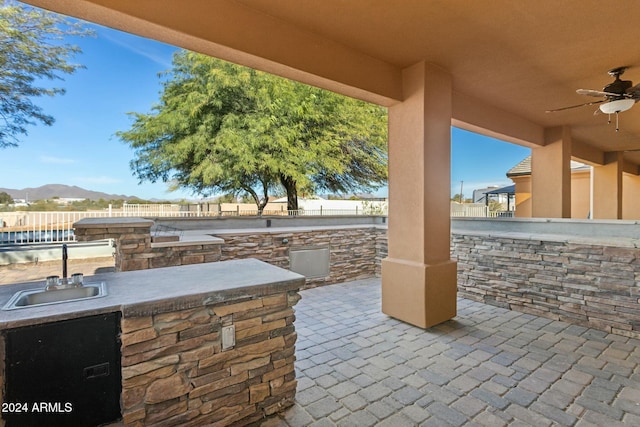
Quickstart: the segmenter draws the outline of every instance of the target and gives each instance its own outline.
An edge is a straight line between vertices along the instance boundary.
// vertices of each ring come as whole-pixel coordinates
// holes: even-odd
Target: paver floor
[[[443,324],[424,330],[393,319],[380,312],[380,279],[368,279],[359,281],[305,290],[296,308],[298,340],[296,346],[298,387],[296,404],[278,417],[265,421],[262,427],[341,426],[502,426],[640,426],[640,341],[462,299],[458,299],[458,317]],[[60,263],[0,267],[0,284],[42,279],[50,274],[59,274]],[[113,270],[113,261],[107,259],[73,264],[73,272],[83,272],[88,275],[101,271]]]
[[[443,324],[425,330],[394,320],[380,312],[380,279],[369,279],[360,281],[305,290],[296,308],[298,340],[296,346],[298,387],[296,404],[279,416],[265,421],[262,427],[289,426],[461,426],[466,425],[489,426],[640,426],[640,341],[462,299],[458,299],[458,317]]]

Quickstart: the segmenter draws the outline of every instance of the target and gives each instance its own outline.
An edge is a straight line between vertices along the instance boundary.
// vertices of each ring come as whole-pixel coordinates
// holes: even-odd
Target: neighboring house
[[[338,213],[344,213],[348,211],[358,212],[369,211],[372,213],[386,214],[387,207],[387,203],[385,199],[363,200],[344,200],[326,199],[316,196],[306,198],[298,197],[298,203],[300,210],[323,212],[329,215],[332,211]],[[271,205],[283,205],[286,210],[287,197],[284,197],[270,202],[266,209],[269,210]]]
[[[346,214],[362,214],[387,215],[387,200],[382,198],[353,200],[343,200],[325,199],[318,196],[310,197],[299,197],[298,200],[299,209],[307,214],[317,215]],[[241,214],[255,214],[256,206],[254,203],[222,203],[218,206],[221,212],[237,212]],[[287,209],[287,198],[283,197],[274,200],[270,200],[264,209],[265,214],[273,214],[286,213]],[[212,204],[216,207],[212,209],[218,209],[217,204]],[[207,207],[206,210],[211,210],[211,207]]]
[[[591,173],[591,167],[585,164],[575,161],[571,161],[571,217],[585,219],[590,217]],[[515,217],[532,217],[531,192],[531,156],[529,156],[509,170],[506,175],[515,183]]]

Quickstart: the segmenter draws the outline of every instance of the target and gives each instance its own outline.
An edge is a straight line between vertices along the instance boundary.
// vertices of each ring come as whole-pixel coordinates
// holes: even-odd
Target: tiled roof
[[[531,174],[531,156],[528,156],[515,166],[505,173],[507,177],[511,177],[522,176]],[[570,167],[572,171],[581,170],[589,168],[589,166],[579,162],[571,160]]]
[[[508,171],[507,172],[507,177],[527,175],[531,175],[531,156],[528,156],[515,166]]]

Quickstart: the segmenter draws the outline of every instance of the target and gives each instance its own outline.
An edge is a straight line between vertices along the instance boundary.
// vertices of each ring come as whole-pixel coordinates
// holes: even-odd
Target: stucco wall
[[[531,181],[530,176],[523,176],[519,177],[513,177],[511,178],[515,185],[515,196],[516,202],[515,215],[516,217],[527,218],[531,217],[532,213],[531,186]]]
[[[588,218],[590,207],[590,174],[588,170],[586,171],[574,171],[571,175],[571,218],[582,219]],[[521,218],[528,218],[532,217],[532,204],[531,175],[525,175],[527,176],[511,177],[516,186],[516,205],[515,216]]]
[[[622,183],[623,189],[623,197],[622,214],[624,219],[640,219],[640,197],[636,197],[640,192],[640,176],[623,173],[623,179]]]
[[[590,193],[591,179],[589,170],[584,171],[573,171],[571,177],[571,218],[581,219],[585,219],[589,217],[590,209]]]

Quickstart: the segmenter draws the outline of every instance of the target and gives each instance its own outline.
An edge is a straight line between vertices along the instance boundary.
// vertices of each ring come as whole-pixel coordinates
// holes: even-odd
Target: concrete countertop
[[[78,227],[85,228],[100,229],[105,227],[105,225],[111,227],[153,227],[154,221],[138,217],[111,217],[107,218],[99,217],[87,217],[79,220],[73,224],[74,228]]]
[[[175,241],[159,242],[151,242],[151,248],[176,247],[198,245],[220,245],[224,244],[224,239],[200,232],[196,233],[191,233],[183,232],[179,240]]]
[[[287,234],[303,232],[328,231],[335,230],[368,229],[372,228],[379,229],[388,229],[386,224],[354,224],[350,225],[324,225],[277,227],[273,227],[225,229],[216,229],[193,231],[184,231],[185,236],[205,233],[212,236],[223,236],[229,234]]]
[[[126,317],[146,316],[153,314],[199,307],[216,303],[247,299],[301,288],[304,284],[304,276],[254,259],[230,260],[229,261],[125,272],[108,273],[85,277],[85,283],[106,282],[108,293],[105,297],[9,310],[0,310],[0,330],[119,311]],[[15,292],[28,289],[44,288],[44,281],[0,286],[0,307],[4,306]]]
[[[601,246],[625,248],[640,248],[640,240],[635,238],[615,237],[602,237],[578,236],[570,234],[553,234],[501,231],[473,230],[466,230],[458,229],[452,231],[452,234],[482,236],[493,238],[515,239],[522,240],[535,241],[556,242],[570,244],[580,244]]]

